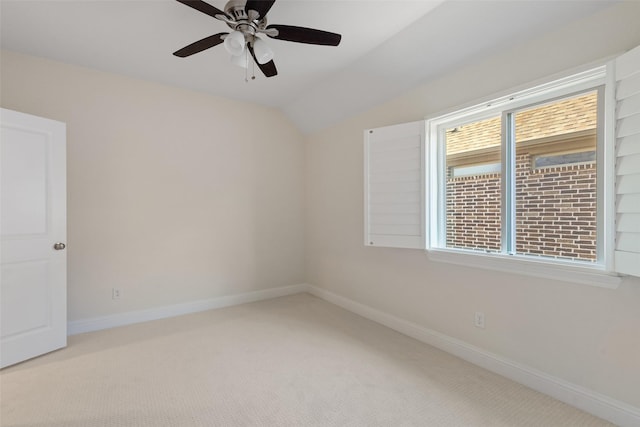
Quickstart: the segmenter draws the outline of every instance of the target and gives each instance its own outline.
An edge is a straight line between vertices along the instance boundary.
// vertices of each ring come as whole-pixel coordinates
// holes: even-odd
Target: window
[[[597,166],[595,159],[598,129],[603,124],[598,119],[598,99],[603,97],[601,88],[511,109],[514,99],[496,108],[484,106],[477,108],[481,112],[488,110],[490,117],[468,121],[464,116],[455,118],[453,124],[436,120],[436,158],[444,157],[445,171],[436,169],[436,179],[446,183],[436,190],[444,193],[444,204],[438,207],[438,215],[444,218],[446,236],[441,242],[445,248],[532,256],[597,263],[596,249],[598,241]],[[571,85],[560,84],[558,89],[570,89]],[[503,164],[510,175],[502,174]],[[552,99],[556,93],[554,89],[548,96]],[[475,115],[473,110],[467,114]]]
[[[614,288],[620,281],[619,273],[640,276],[640,126],[640,51],[639,47],[603,66],[421,122],[365,130],[365,245],[402,248],[427,249],[429,259]]]
[[[603,144],[605,67],[496,100],[431,120],[429,124],[432,159],[430,172],[432,209],[430,247],[453,252],[492,254],[559,263],[605,268],[605,254],[603,250],[604,228],[598,226],[603,206],[603,167],[597,154]]]
[[[536,169],[549,168],[557,166],[582,164],[591,163],[595,163],[596,159],[596,150],[591,151],[583,151],[575,153],[556,154],[535,156],[533,162],[533,168]]]

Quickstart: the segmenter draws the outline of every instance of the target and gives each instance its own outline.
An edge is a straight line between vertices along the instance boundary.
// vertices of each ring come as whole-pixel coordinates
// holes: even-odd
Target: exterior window
[[[596,159],[596,150],[591,151],[586,151],[575,153],[559,154],[543,155],[535,156],[533,162],[533,169],[552,168],[557,166],[595,163]]]
[[[483,175],[492,174],[499,174],[501,170],[501,163],[490,163],[488,164],[484,164],[468,166],[452,167],[449,173],[450,173],[449,178],[458,178],[463,177]]]
[[[599,194],[602,183],[599,153],[603,131],[604,70],[594,70],[583,77],[570,78],[550,84],[542,90],[537,88],[434,119],[428,123],[431,145],[430,183],[431,207],[429,248],[449,251],[515,257],[604,268],[600,216],[603,201]]]

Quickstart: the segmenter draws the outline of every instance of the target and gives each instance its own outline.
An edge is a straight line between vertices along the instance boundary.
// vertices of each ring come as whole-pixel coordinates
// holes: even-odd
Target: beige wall
[[[363,247],[363,129],[411,121],[500,92],[612,55],[640,44],[640,28],[637,24],[640,3],[630,2],[606,10],[596,16],[568,26],[561,31],[484,59],[419,87],[398,98],[309,138],[306,153],[307,192],[306,255],[307,279],[310,283],[374,308],[408,320],[579,385],[640,407],[640,279],[628,278],[615,290],[427,261],[424,251]],[[478,329],[473,326],[474,311],[485,311],[487,329]]]
[[[302,137],[279,111],[13,53],[1,53],[1,107],[67,122],[68,137],[68,307],[70,321],[199,300],[303,282],[303,169],[304,147]],[[123,296],[117,302],[111,299],[111,287],[120,287]]]

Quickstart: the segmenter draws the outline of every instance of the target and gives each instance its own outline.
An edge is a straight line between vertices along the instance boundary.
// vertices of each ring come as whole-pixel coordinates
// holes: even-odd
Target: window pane
[[[500,115],[489,119],[478,121],[447,129],[445,133],[446,153],[446,247],[490,251],[501,251],[501,174],[500,169],[501,145],[501,123]]]
[[[595,91],[517,112],[515,116],[516,128],[516,253],[521,254],[585,261],[596,261],[596,164],[595,160],[597,117],[597,93]]]

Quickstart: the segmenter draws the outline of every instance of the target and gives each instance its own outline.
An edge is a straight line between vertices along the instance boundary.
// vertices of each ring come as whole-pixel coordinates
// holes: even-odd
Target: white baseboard
[[[198,312],[274,298],[308,291],[308,284],[294,285],[219,297],[215,298],[147,309],[73,321],[68,322],[67,329],[68,335],[72,335],[143,322]]]
[[[386,313],[317,287],[310,285],[306,285],[305,290],[313,295],[423,342],[428,344],[496,373],[599,417],[621,426],[640,426],[640,409],[628,404],[590,390],[505,358],[459,340]]]

